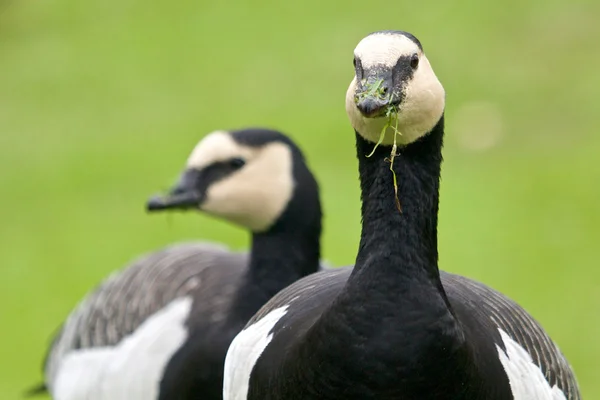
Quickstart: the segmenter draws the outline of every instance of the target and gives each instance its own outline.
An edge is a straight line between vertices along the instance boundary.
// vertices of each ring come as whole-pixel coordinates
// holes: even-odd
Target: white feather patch
[[[508,377],[514,400],[566,400],[566,396],[555,384],[552,388],[543,374],[542,370],[534,363],[531,356],[524,348],[500,328],[499,331],[505,346],[506,352],[497,346],[500,360]]]
[[[240,332],[231,343],[226,356],[224,368],[224,377],[223,400],[246,400],[248,394],[250,377],[252,370],[258,359],[273,338],[273,334],[269,333],[277,323],[287,312],[289,305],[275,309],[257,322]]]
[[[192,304],[192,297],[183,297],[175,300],[151,316],[130,335],[126,337],[116,346],[76,350],[68,353],[60,363],[56,380],[53,384],[52,396],[56,400],[149,400],[158,398],[160,380],[165,367],[174,353],[178,350],[187,338],[186,320],[190,312]]]

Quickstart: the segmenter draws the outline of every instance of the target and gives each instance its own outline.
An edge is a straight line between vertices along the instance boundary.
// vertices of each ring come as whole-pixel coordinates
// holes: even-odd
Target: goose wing
[[[522,360],[527,359],[530,366],[529,357],[541,371],[546,382],[540,383],[548,386],[548,399],[557,400],[561,399],[572,400],[579,400],[581,397],[572,368],[558,347],[534,318],[515,302],[499,292],[483,284],[462,276],[441,272],[442,283],[450,301],[454,305],[459,302],[461,307],[466,307],[467,311],[481,318],[488,318],[496,328],[502,331],[499,335],[499,343],[503,344],[502,350],[506,356],[510,358],[510,351],[521,351]],[[511,371],[507,371],[514,392],[520,390],[514,386],[520,383],[511,379]],[[522,373],[524,368],[528,368],[524,363],[516,366],[513,362],[512,367],[505,364],[505,368],[520,368]],[[529,354],[523,354],[519,346]],[[527,389],[523,388],[520,393],[524,393]],[[515,372],[514,377],[520,372]],[[558,393],[557,388],[563,393]]]
[[[54,338],[45,359],[46,384],[51,387],[64,357],[75,350],[105,348],[116,345],[142,325],[149,317],[163,309],[175,300],[199,290],[203,280],[210,280],[210,276],[213,271],[240,274],[247,265],[248,255],[244,253],[232,253],[225,246],[201,242],[192,242],[173,245],[152,253],[142,256],[123,269],[112,274],[85,297],[69,315]]]

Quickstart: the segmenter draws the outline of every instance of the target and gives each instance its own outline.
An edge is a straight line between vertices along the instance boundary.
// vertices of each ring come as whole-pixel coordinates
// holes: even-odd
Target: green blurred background
[[[233,226],[199,215],[147,216],[143,209],[147,196],[172,184],[194,144],[211,130],[257,125],[279,128],[289,133],[304,149],[321,184],[326,216],[323,248],[325,258],[338,265],[353,263],[359,236],[359,198],[353,134],[344,111],[344,95],[352,74],[352,49],[369,32],[381,29],[405,29],[418,36],[447,91],[447,130],[440,213],[441,268],[481,280],[516,299],[544,325],[574,366],[586,399],[600,398],[597,361],[600,357],[600,273],[596,256],[600,237],[600,184],[598,117],[600,102],[600,1],[536,0],[424,2],[376,1],[233,2],[110,0],[0,0],[0,399],[17,399],[21,390],[40,380],[40,364],[50,336],[77,301],[106,275],[138,255],[175,241],[199,238],[226,243],[235,248],[247,247],[247,234]]]

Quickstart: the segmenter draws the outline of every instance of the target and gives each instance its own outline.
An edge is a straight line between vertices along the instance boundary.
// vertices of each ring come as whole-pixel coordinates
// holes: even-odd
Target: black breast
[[[482,284],[460,276],[441,272],[441,279],[454,313],[463,330],[472,365],[456,366],[469,371],[464,374],[455,375],[466,377],[458,399],[470,400],[483,398],[487,399],[512,400],[513,398],[507,376],[499,359],[499,349],[504,349],[500,328],[532,355],[533,360],[542,370],[551,386],[555,384],[564,392],[568,400],[580,400],[575,379],[565,359],[555,345],[531,316],[515,303],[500,293]],[[338,357],[323,364],[324,368],[301,371],[302,377],[293,377],[298,372],[285,368],[282,355],[294,354],[294,345],[302,340],[306,333],[341,292],[351,272],[352,268],[341,268],[336,270],[314,274],[292,285],[281,292],[256,314],[249,324],[255,322],[276,308],[288,305],[288,311],[273,328],[274,337],[259,359],[252,372],[248,399],[257,400],[282,399],[290,400],[330,398],[323,394],[332,381],[343,382],[348,389],[345,396],[335,394],[335,398],[362,398],[356,395],[362,383],[342,374],[346,362],[358,363],[353,359],[347,359],[343,352],[331,357]],[[322,339],[333,348],[344,348],[344,336],[337,334]],[[412,394],[405,398],[425,399],[436,398],[422,392],[421,397]],[[371,397],[365,388],[363,398],[389,398],[385,396]],[[276,394],[271,388],[273,380],[278,381]],[[291,382],[307,382],[300,388]],[[352,326],[347,326],[348,337],[352,336]],[[363,361],[365,368],[372,361],[367,358]],[[312,357],[310,352],[295,357]],[[336,370],[328,366],[336,364],[341,366]],[[288,365],[293,365],[295,360],[287,360]],[[335,385],[336,393],[340,393],[339,385]],[[444,373],[436,370],[431,376]],[[452,370],[444,374],[452,377]]]

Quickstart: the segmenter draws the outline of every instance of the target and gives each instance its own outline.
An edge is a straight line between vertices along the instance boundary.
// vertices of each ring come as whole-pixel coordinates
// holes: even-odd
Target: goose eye
[[[410,61],[411,68],[416,69],[419,63],[419,58],[417,54],[413,54]]]
[[[235,157],[236,158],[232,158],[229,162],[231,166],[237,169],[238,169],[245,165],[246,161],[243,158]]]

